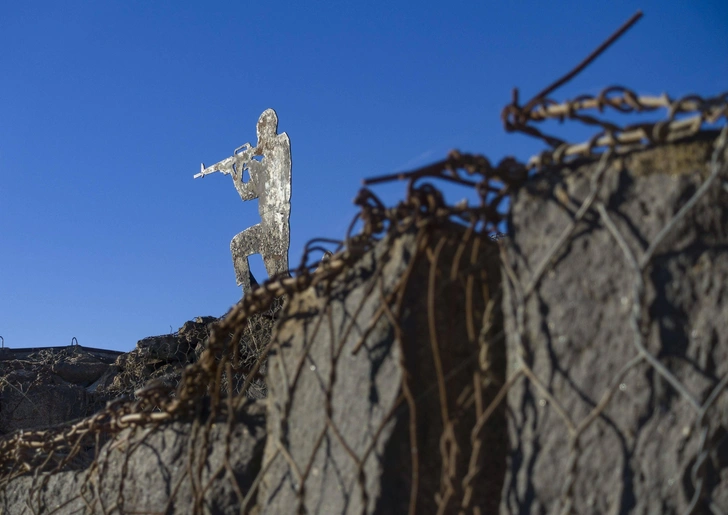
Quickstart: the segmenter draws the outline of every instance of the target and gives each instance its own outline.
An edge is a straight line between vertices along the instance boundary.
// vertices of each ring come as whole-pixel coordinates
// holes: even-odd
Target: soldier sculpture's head
[[[274,109],[266,109],[261,115],[257,124],[257,134],[259,145],[261,141],[271,140],[276,136],[277,132],[278,119]]]

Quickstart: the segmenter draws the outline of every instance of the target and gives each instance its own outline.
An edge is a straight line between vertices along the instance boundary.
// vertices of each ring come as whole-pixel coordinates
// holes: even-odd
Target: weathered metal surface
[[[261,254],[269,277],[281,276],[288,273],[288,251],[290,243],[290,230],[291,164],[290,141],[286,133],[277,134],[278,117],[273,109],[267,109],[261,115],[257,124],[257,146],[252,148],[248,142],[234,151],[232,156],[216,164],[206,168],[201,164],[201,172],[193,177],[198,178],[217,172],[232,176],[234,185],[243,201],[258,199],[261,222],[243,231],[234,237],[231,242],[231,249],[237,284],[243,288],[243,294],[251,290],[251,278],[248,257],[254,254]],[[245,181],[243,176],[246,169],[249,174],[249,180]]]

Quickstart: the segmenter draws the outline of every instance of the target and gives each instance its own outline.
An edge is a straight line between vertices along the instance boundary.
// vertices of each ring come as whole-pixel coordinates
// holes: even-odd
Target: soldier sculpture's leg
[[[262,225],[265,229],[266,233],[266,239],[261,252],[266,269],[270,278],[283,275],[287,275],[289,270],[288,257],[288,249],[290,240],[289,217],[289,212],[270,212],[262,215]]]
[[[251,290],[250,272],[248,256],[262,252],[261,243],[262,229],[260,223],[243,231],[237,235],[232,239],[230,247],[235,271],[237,284],[243,288],[243,296]]]
[[[271,278],[276,276],[287,275],[289,269],[287,256],[280,254],[272,254],[268,255],[263,255],[263,260],[268,274]]]

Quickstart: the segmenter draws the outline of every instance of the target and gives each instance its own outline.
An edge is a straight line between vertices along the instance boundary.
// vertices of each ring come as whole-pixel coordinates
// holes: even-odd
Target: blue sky
[[[516,85],[525,100],[575,65],[639,8],[646,16],[598,61],[554,95],[561,99],[620,83],[645,94],[716,94],[728,89],[728,2],[298,2],[78,1],[3,2],[0,12],[0,330],[7,347],[66,345],[76,336],[81,345],[129,351],[143,337],[169,332],[197,315],[221,315],[239,299],[228,246],[233,235],[259,221],[256,202],[242,203],[227,176],[193,180],[201,162],[213,164],[247,141],[255,144],[256,119],[268,106],[278,111],[280,131],[288,132],[292,144],[293,180],[290,265],[296,267],[306,240],[318,236],[341,238],[355,210],[351,203],[363,178],[419,166],[443,158],[450,149],[482,153],[495,162],[509,154],[524,160],[543,147],[536,140],[503,132],[498,116]],[[403,195],[402,183],[378,189],[390,203]],[[257,278],[264,279],[261,259],[252,259]],[[589,135],[565,128],[559,132],[578,139]]]

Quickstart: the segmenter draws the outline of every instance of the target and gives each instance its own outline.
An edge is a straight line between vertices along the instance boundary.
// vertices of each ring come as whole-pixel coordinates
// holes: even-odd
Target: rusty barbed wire
[[[640,96],[633,91],[621,86],[613,86],[605,89],[596,96],[584,95],[562,103],[547,99],[542,99],[530,109],[518,105],[517,96],[512,103],[503,110],[502,117],[506,130],[522,132],[551,144],[554,148],[530,159],[525,168],[532,169],[561,163],[569,158],[594,156],[597,149],[613,148],[617,151],[674,141],[694,135],[706,124],[716,124],[728,117],[728,92],[705,99],[694,94],[673,100],[666,94],[659,96]],[[565,120],[574,120],[603,129],[585,143],[571,144],[545,134],[531,125],[548,119]],[[592,110],[603,112],[608,107],[625,114],[649,112],[662,108],[667,110],[667,117],[659,122],[634,124],[621,127],[614,123],[584,114],[583,111]],[[677,119],[680,114],[694,114],[688,118]]]

